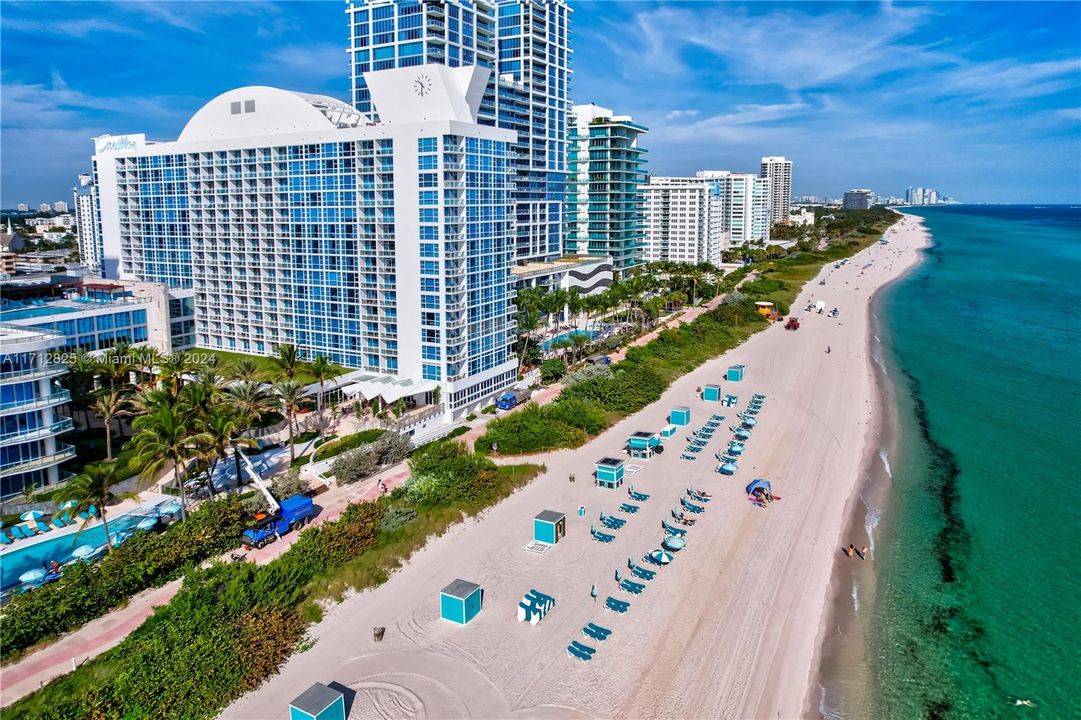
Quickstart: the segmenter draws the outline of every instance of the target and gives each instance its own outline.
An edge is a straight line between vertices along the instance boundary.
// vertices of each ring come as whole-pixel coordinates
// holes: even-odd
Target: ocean
[[[820,713],[829,718],[1081,718],[1081,425],[1081,209],[1076,207],[947,206],[905,210],[923,218],[934,240],[921,265],[877,297],[875,333],[891,411],[872,474],[859,511],[865,515],[859,533],[871,534],[869,562],[840,567],[834,623],[823,647]],[[1015,699],[1031,700],[1035,707],[1013,705]]]

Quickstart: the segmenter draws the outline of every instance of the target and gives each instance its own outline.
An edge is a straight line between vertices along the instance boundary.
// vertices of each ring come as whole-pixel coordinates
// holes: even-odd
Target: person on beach
[[[826,354],[830,354],[831,350],[830,346],[827,346]]]
[[[865,558],[866,557],[868,553],[868,548],[865,544],[862,549],[862,554]]]
[[[850,558],[854,556],[855,552],[855,549],[854,544],[850,544],[848,548],[848,555]]]

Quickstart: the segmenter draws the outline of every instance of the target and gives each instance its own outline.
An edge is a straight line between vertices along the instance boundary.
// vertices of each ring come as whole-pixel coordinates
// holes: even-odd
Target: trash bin
[[[383,640],[385,632],[385,627],[373,627],[373,638],[375,642],[380,642]]]

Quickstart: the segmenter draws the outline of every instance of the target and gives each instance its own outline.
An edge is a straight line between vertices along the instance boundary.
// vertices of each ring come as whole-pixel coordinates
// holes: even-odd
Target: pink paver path
[[[175,580],[161,587],[148,590],[133,597],[127,605],[90,622],[55,642],[0,670],[0,706],[7,706],[55,678],[70,672],[74,661],[81,664],[114,647],[153,614],[155,608],[167,604],[180,589],[181,581]],[[335,487],[316,497],[314,502],[322,509],[311,524],[316,525],[336,519],[350,503],[375,499],[379,495],[378,480],[383,480],[389,490],[399,486],[410,476],[404,464],[392,467],[356,485]],[[292,532],[279,542],[274,542],[260,550],[253,549],[247,556],[248,560],[264,565],[288,549],[298,536]]]

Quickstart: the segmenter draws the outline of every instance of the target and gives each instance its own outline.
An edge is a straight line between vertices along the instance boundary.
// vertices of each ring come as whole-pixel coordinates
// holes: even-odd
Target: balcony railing
[[[62,375],[68,371],[67,365],[48,363],[46,365],[0,373],[0,382],[11,380],[26,381]]]
[[[53,466],[58,464],[75,456],[76,450],[74,446],[64,444],[60,444],[55,452],[51,454],[29,459],[10,462],[0,466],[0,477],[19,474]]]
[[[47,426],[25,429],[0,435],[0,445],[5,445],[14,442],[25,442],[47,438],[67,431],[73,429],[73,418],[66,417]]]
[[[70,401],[70,392],[66,390],[55,390],[49,395],[0,404],[0,414],[8,414],[12,412],[21,412],[44,408],[64,403]]]

